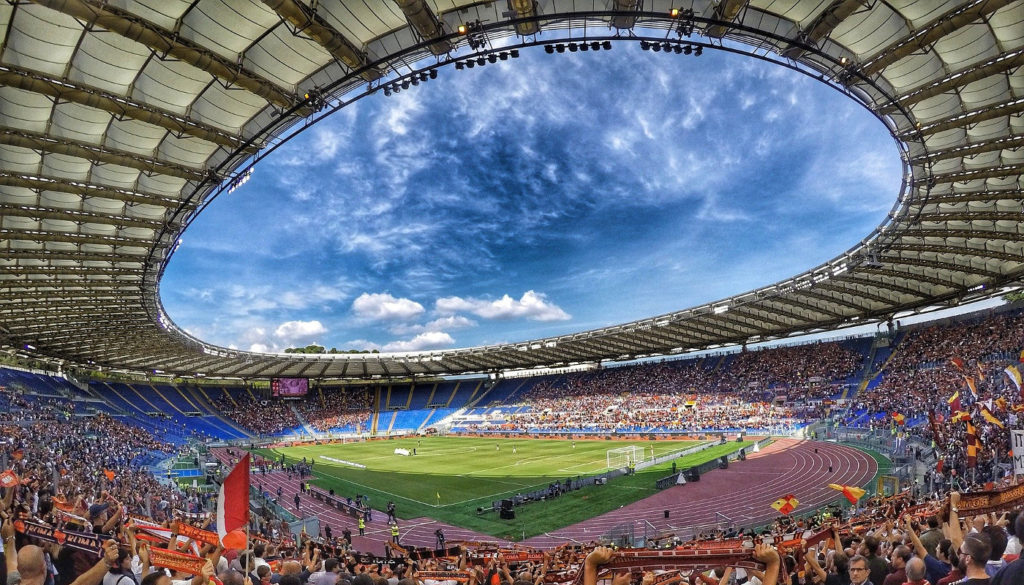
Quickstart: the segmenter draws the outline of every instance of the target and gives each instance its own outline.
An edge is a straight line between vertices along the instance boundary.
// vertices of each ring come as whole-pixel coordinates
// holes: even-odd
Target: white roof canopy
[[[34,354],[73,364],[189,375],[348,377],[437,375],[545,366],[669,353],[826,330],[919,308],[960,302],[1020,280],[1024,254],[1024,0],[908,0],[876,2],[857,0],[656,0],[637,4],[622,0],[507,2],[444,0],[192,0],[37,0],[0,6],[0,346],[34,349]],[[217,347],[185,335],[163,314],[158,292],[160,274],[180,235],[206,202],[257,157],[330,106],[414,73],[494,50],[489,41],[503,37],[503,47],[565,41],[570,31],[574,42],[637,39],[757,48],[758,56],[811,73],[868,106],[891,131],[904,156],[905,182],[883,224],[840,257],[783,282],[710,304],[603,329],[521,343],[409,354],[269,356]]]

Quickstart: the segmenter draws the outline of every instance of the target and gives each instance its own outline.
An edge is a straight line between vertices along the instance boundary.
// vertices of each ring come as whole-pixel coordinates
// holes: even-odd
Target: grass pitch
[[[517,520],[502,520],[490,509],[492,501],[546,487],[554,481],[598,474],[606,470],[606,452],[610,449],[632,445],[646,449],[645,457],[658,456],[696,445],[691,441],[625,441],[581,440],[574,442],[567,440],[516,439],[492,439],[457,437],[417,437],[343,444],[299,446],[256,451],[265,456],[288,461],[314,460],[314,484],[344,496],[369,495],[371,507],[382,510],[389,499],[395,501],[399,518],[429,517],[514,541],[550,531],[592,517],[656,493],[655,481],[671,472],[671,462],[643,470],[633,476],[618,478],[603,486],[589,486],[551,500],[516,507]],[[679,469],[706,462],[751,443],[731,442],[676,460]],[[417,451],[415,457],[394,454],[398,448]]]

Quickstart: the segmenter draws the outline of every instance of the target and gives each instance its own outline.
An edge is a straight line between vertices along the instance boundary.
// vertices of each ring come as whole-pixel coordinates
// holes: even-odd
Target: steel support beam
[[[295,0],[262,0],[264,4],[273,10],[284,20],[288,22],[296,29],[307,35],[320,45],[334,58],[340,61],[353,70],[365,69],[370,60],[365,52],[357,47],[353,43],[317,14],[314,10]],[[375,69],[368,69],[359,75],[366,81],[372,81],[378,79],[382,76],[381,72]]]
[[[937,18],[906,37],[893,43],[880,51],[860,67],[860,72],[867,77],[873,76],[889,66],[917,51],[929,49],[936,41],[1011,4],[1017,0],[975,0],[964,6],[955,8]]]
[[[52,77],[42,73],[10,65],[0,65],[0,86],[8,86],[47,96],[57,100],[83,105],[105,111],[117,117],[125,117],[161,127],[175,135],[186,135],[219,145],[232,151],[241,147],[246,142],[243,137],[169,111],[142,103],[86,85]],[[245,152],[255,152],[258,146],[249,146]]]
[[[865,8],[864,2],[860,0],[834,0],[800,35],[800,40],[804,44],[817,46],[820,41],[825,38],[842,22],[857,11]],[[799,45],[793,44],[783,51],[782,55],[795,60],[806,52]]]
[[[394,0],[404,14],[407,20],[422,40],[436,40],[429,45],[429,50],[436,56],[444,55],[454,48],[450,42],[443,39],[445,35],[442,23],[425,0]]]
[[[24,148],[45,153],[56,153],[101,163],[112,164],[136,169],[147,173],[168,175],[192,181],[201,181],[207,178],[207,173],[202,169],[198,169],[154,158],[142,156],[135,153],[113,149],[64,138],[59,138],[18,129],[0,127],[0,144]]]
[[[243,68],[236,62],[221,56],[171,31],[167,30],[106,2],[101,3],[95,0],[31,0],[37,3],[77,19],[86,26],[105,29],[146,46],[159,55],[170,56],[209,73],[227,83],[239,86],[281,108],[290,108],[301,100],[291,92],[254,73]]]

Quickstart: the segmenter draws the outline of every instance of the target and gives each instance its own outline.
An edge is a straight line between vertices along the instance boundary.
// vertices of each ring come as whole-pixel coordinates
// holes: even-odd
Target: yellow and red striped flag
[[[951,412],[954,413],[958,412],[962,410],[962,404],[961,404],[959,391],[958,390],[946,401],[950,406]]]
[[[1005,425],[996,417],[992,413],[985,405],[981,404],[979,406],[982,417],[988,422],[997,426],[1001,428],[1005,428]]]
[[[861,488],[855,486],[851,486],[836,484],[828,484],[828,487],[842,492],[843,494],[851,504],[855,504],[866,492]]]
[[[971,422],[967,422],[967,467],[972,468],[976,467],[977,461],[978,440],[975,428]]]
[[[974,398],[977,400],[978,396],[976,384],[974,378],[965,375],[964,379]]]

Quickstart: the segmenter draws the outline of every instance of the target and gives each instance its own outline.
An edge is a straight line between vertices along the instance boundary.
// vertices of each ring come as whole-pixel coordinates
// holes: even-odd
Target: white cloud
[[[525,292],[519,300],[515,300],[507,294],[500,299],[492,301],[482,299],[464,298],[455,296],[441,298],[436,301],[436,309],[443,314],[452,314],[462,311],[468,312],[485,319],[506,319],[524,318],[536,321],[551,321],[568,320],[572,317],[562,309],[553,303],[549,302],[544,294],[530,290]]]
[[[308,343],[313,341],[318,336],[325,334],[327,331],[326,327],[318,320],[313,320],[309,321],[288,321],[283,323],[277,327],[274,333],[276,337],[288,343]]]
[[[380,344],[368,340],[359,338],[361,339],[356,339],[347,341],[338,346],[339,349],[347,350],[351,349],[363,351],[380,350],[381,348]]]
[[[396,298],[388,293],[364,293],[356,298],[352,305],[353,311],[359,318],[374,320],[403,320],[415,317],[423,313],[425,308],[419,303],[405,298]]]
[[[461,315],[451,315],[436,319],[425,324],[398,324],[388,330],[392,333],[398,335],[416,334],[426,332],[469,328],[478,326],[478,322]]]
[[[397,352],[426,350],[431,349],[437,349],[451,346],[456,342],[449,334],[441,331],[430,331],[419,334],[410,340],[395,341],[385,344],[382,348],[383,351]]]
[[[318,159],[323,160],[328,160],[334,158],[342,142],[342,136],[325,127],[318,127],[315,131],[313,141],[313,146],[314,150],[312,154]]]

